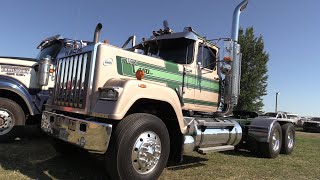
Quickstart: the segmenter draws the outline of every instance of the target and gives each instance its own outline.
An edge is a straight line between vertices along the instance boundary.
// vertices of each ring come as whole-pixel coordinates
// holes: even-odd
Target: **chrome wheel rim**
[[[280,133],[276,128],[272,136],[272,147],[274,151],[277,151],[280,147]]]
[[[293,132],[291,131],[289,131],[288,135],[287,139],[288,137],[288,148],[290,148],[290,150],[293,146],[294,142]]]
[[[159,137],[156,133],[151,131],[147,131],[139,135],[135,142],[132,150],[132,154],[131,156],[134,169],[140,174],[147,174],[151,172],[155,168],[159,161],[161,154],[161,141]]]
[[[0,135],[3,135],[8,133],[12,129],[14,125],[14,121],[13,116],[11,112],[5,109],[0,109]]]

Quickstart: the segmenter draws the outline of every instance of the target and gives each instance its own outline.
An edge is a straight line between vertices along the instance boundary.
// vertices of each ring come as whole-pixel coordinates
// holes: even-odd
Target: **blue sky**
[[[168,20],[170,27],[176,31],[180,31],[187,26],[191,26],[199,33],[209,38],[230,37],[231,23],[233,10],[241,0],[205,1],[172,1],[167,0],[157,1],[121,1],[93,0],[89,1],[79,0],[70,0],[66,1],[60,0],[51,1],[47,0],[32,0],[28,1],[12,0],[2,0],[0,8],[1,33],[0,56],[12,56],[35,57],[38,51],[36,47],[42,39],[59,33],[64,37],[88,40],[92,39],[95,26],[100,21],[103,25],[101,39],[108,39],[109,43],[121,46],[130,35],[137,35],[138,39],[150,36],[152,31],[161,28],[163,19]],[[251,0],[247,8],[243,13],[240,20],[241,26],[245,28],[250,26],[254,27],[256,35],[262,35],[265,43],[265,49],[270,55],[268,66],[268,95],[264,97],[265,111],[274,111],[275,105],[275,93],[280,91],[278,109],[293,112],[301,115],[320,116],[319,100],[320,84],[319,80],[320,74],[319,68],[320,64],[318,52],[320,47],[318,44],[320,39],[319,30],[320,0],[297,1],[287,0],[270,0],[266,1],[256,0]]]

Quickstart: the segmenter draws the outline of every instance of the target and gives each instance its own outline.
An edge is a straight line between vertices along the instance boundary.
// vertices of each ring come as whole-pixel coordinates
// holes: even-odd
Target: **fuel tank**
[[[188,118],[188,129],[188,133],[185,137],[184,146],[184,152],[189,152],[197,150],[198,148],[211,147],[230,145],[234,146],[238,144],[241,140],[242,136],[242,129],[240,125],[236,121],[232,120],[208,119],[210,118],[204,119]]]

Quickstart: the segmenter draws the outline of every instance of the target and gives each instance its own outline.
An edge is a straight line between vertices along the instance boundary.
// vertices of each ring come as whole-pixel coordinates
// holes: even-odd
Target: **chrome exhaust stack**
[[[99,42],[100,32],[102,28],[102,24],[100,23],[98,23],[95,29],[94,34],[94,40],[93,40],[95,44]]]
[[[243,1],[238,5],[234,11],[233,16],[232,28],[231,35],[231,39],[234,41],[238,41],[239,24],[240,16],[241,12],[245,9],[249,1],[250,0],[245,0]]]
[[[245,9],[249,1],[250,0],[244,0],[236,7],[233,14],[233,18],[231,34],[231,40],[226,42],[224,49],[225,53],[224,52],[223,64],[221,68],[222,73],[225,75],[225,86],[223,98],[224,98],[224,102],[227,106],[224,112],[221,113],[224,115],[228,115],[232,113],[233,107],[237,105],[240,92],[240,88],[241,66],[241,61],[242,55],[240,51],[240,46],[237,41],[238,41],[239,25],[240,16],[241,12]]]

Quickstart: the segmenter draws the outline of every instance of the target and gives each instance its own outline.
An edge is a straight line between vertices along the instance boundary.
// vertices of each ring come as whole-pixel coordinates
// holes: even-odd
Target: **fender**
[[[183,116],[180,101],[178,97],[176,92],[172,89],[155,83],[138,80],[130,79],[111,79],[105,83],[104,87],[119,87],[123,90],[116,101],[111,101],[98,99],[92,107],[92,115],[95,116],[113,119],[117,120],[121,120],[136,101],[140,99],[148,99],[161,101],[166,102],[171,105],[174,110],[182,133],[185,134],[186,130],[183,120]]]
[[[275,122],[277,122],[277,119],[275,118],[265,118],[257,117],[253,119],[252,119],[251,123],[252,124],[245,126],[248,127],[248,136],[253,138],[259,142],[269,142],[269,139],[271,135],[271,130]]]
[[[35,113],[33,105],[32,95],[29,92],[27,87],[22,83],[16,79],[11,77],[4,76],[0,76],[0,89],[11,91],[17,94],[23,99],[27,106],[30,113],[30,115],[34,115]]]

